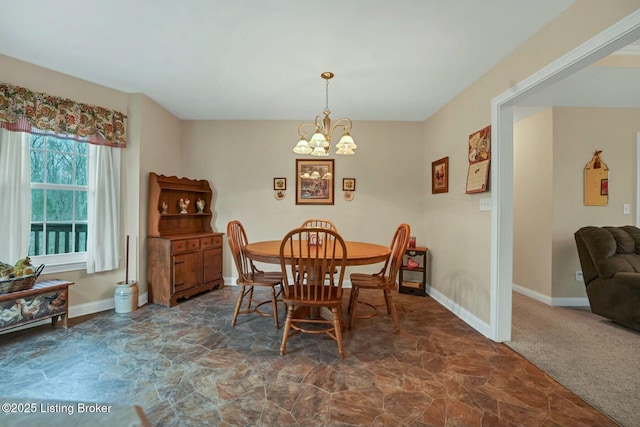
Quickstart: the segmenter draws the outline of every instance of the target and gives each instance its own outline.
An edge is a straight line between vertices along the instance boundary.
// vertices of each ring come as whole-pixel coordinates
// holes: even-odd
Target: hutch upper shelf
[[[149,175],[149,215],[148,232],[149,236],[159,237],[206,233],[212,232],[211,222],[212,216],[211,210],[212,190],[207,180],[195,180],[173,176],[158,175],[152,172]],[[180,200],[189,201],[185,214],[181,213]],[[202,212],[198,212],[197,203],[200,199],[205,203]]]

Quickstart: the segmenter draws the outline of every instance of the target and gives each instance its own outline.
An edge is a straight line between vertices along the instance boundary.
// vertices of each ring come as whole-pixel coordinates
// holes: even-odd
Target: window
[[[87,165],[88,143],[46,135],[31,134],[30,141],[31,183],[31,228],[29,254],[34,260],[34,264],[59,264],[82,263],[79,267],[84,268],[86,260],[87,240]]]
[[[0,254],[11,259],[18,259],[32,253],[33,262],[47,265],[47,273],[86,269],[88,274],[119,269],[120,211],[120,165],[121,149],[126,147],[125,115],[121,112],[98,106],[76,102],[4,83],[0,83],[0,159],[3,165],[0,169],[0,197],[5,203],[0,205],[0,234],[7,242],[0,246]],[[51,135],[31,135],[40,133]]]

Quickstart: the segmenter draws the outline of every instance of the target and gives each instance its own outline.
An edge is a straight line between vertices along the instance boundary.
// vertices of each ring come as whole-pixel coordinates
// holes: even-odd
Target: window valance
[[[126,117],[123,113],[101,107],[76,102],[72,100],[35,92],[25,88],[4,83],[0,83],[0,126],[10,131],[19,131],[35,133],[51,133],[81,140],[94,144],[125,148],[126,142],[125,121]]]

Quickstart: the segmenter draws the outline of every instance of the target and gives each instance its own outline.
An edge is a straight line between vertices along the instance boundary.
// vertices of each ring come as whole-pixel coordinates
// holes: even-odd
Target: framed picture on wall
[[[343,178],[343,191],[355,191],[356,185],[356,179],[354,178]]]
[[[273,186],[275,191],[282,190],[286,190],[286,178],[282,177],[283,178],[274,178],[274,182]]]
[[[334,160],[316,160],[296,159],[296,205],[334,205]]]
[[[601,179],[601,181],[600,194],[604,196],[605,195],[609,196],[608,195],[608,179]]]
[[[443,193],[448,193],[448,182],[449,164],[449,160],[447,156],[436,161],[432,162],[432,194]]]

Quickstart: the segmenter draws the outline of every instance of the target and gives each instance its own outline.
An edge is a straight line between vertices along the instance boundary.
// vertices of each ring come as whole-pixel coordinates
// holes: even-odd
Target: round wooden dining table
[[[351,241],[345,241],[347,252],[347,265],[351,266],[373,264],[386,261],[390,254],[390,248],[386,246],[370,243]],[[249,258],[256,261],[274,264],[279,264],[280,260],[279,255],[281,240],[274,240],[270,241],[261,241],[247,244],[246,249],[246,253]],[[337,248],[337,257],[342,258],[341,249]]]

